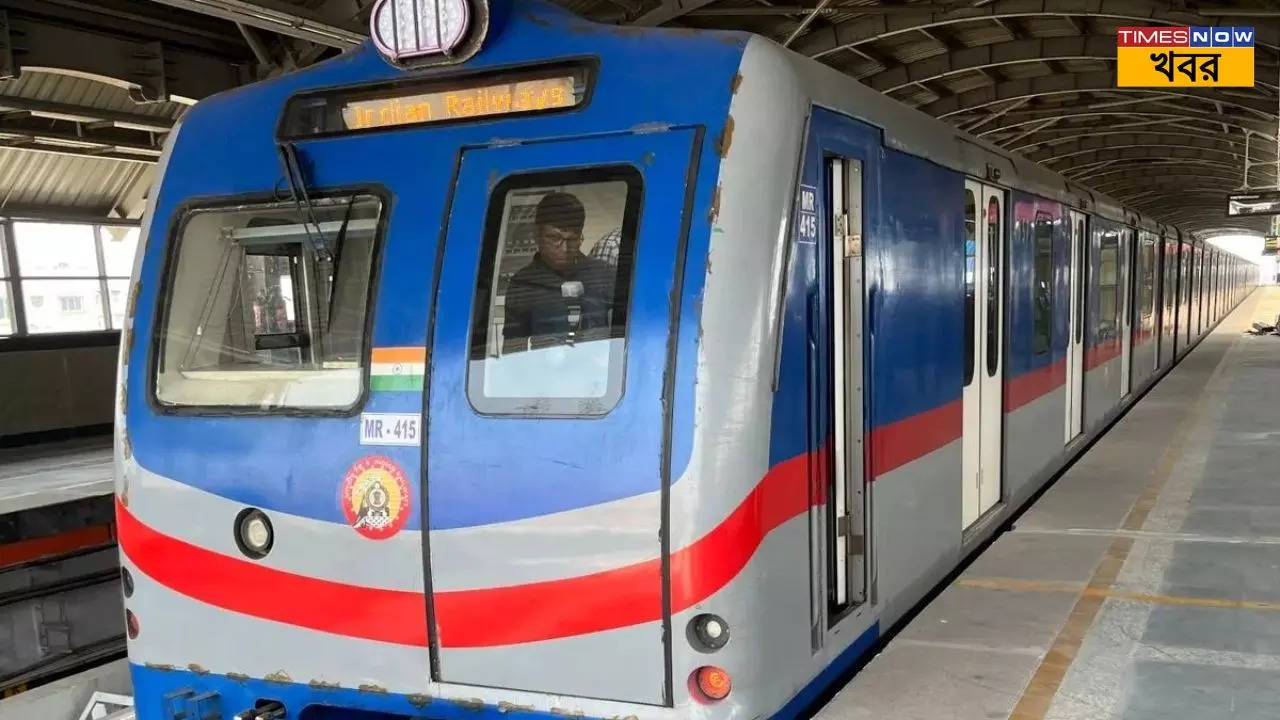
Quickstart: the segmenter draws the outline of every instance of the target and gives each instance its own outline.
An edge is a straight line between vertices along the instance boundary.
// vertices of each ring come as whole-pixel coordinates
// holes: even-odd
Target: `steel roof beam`
[[[105,150],[100,148],[78,147],[72,147],[61,145],[52,145],[39,143],[31,139],[0,139],[0,149],[7,150],[26,151],[69,156],[84,157],[150,164],[158,163],[158,157],[147,157]]]
[[[1036,162],[1047,162],[1058,157],[1062,150],[1106,149],[1112,147],[1122,147],[1146,143],[1151,141],[1175,143],[1191,147],[1211,148],[1230,151],[1242,157],[1244,153],[1243,135],[1237,140],[1220,134],[1208,135],[1203,133],[1175,132],[1164,130],[1120,130],[1116,131],[1094,130],[1094,131],[1016,147],[1008,148]],[[1265,148],[1262,153],[1274,156],[1276,152],[1275,146],[1268,143],[1260,143],[1258,148]],[[1042,150],[1032,151],[1038,144]]]
[[[882,92],[891,92],[915,82],[935,80],[960,73],[1023,63],[1085,59],[1114,61],[1116,52],[1115,37],[1098,35],[1090,37],[1031,38],[957,49],[944,54],[893,67],[864,79],[865,83]]]
[[[80,123],[105,122],[114,127],[158,133],[165,133],[172,129],[174,121],[166,117],[101,109],[85,106],[19,97],[0,95],[0,109],[24,112],[32,116]]]
[[[659,6],[643,14],[634,20],[631,24],[641,26],[658,26],[676,19],[711,4],[714,0],[663,0]]]
[[[1047,120],[1062,121],[1094,117],[1104,118],[1108,127],[1116,127],[1110,120],[1126,117],[1146,117],[1165,118],[1154,122],[1177,121],[1186,122],[1204,122],[1227,125],[1243,131],[1248,130],[1274,141],[1274,125],[1255,120],[1242,118],[1232,115],[1220,115],[1190,111],[1146,110],[1114,111],[1091,111],[1083,110],[1077,112],[1043,111],[1011,112],[1005,116],[1006,122],[979,132],[980,137],[995,140],[992,136],[1001,133],[1013,133]],[[1055,127],[1049,132],[1066,132],[1087,126],[1066,124]],[[1026,118],[1011,122],[1015,118]]]
[[[151,0],[161,4],[223,19],[228,21],[327,46],[344,49],[358,45],[367,37],[362,33],[330,23],[296,6],[275,6],[267,0],[255,0],[249,3],[242,0]]]
[[[228,57],[240,57],[244,54],[240,38],[218,20],[209,19],[205,22],[191,22],[189,17],[175,18],[173,13],[166,8],[137,3],[137,0],[39,0],[41,17],[65,25],[91,28],[99,32],[160,41],[198,51]],[[14,14],[29,12],[33,6],[32,0],[0,0],[0,7]]]
[[[25,141],[32,141],[42,144],[52,144],[76,148],[84,148],[101,152],[124,153],[131,155],[156,158],[161,155],[161,147],[137,142],[119,137],[106,137],[36,129],[29,127],[14,127],[0,124],[0,138],[18,138],[21,145]]]
[[[1042,164],[1052,164],[1052,169],[1062,174],[1070,174],[1070,171],[1087,166],[1095,166],[1102,162],[1116,162],[1128,160],[1160,161],[1165,160],[1216,160],[1222,163],[1233,163],[1239,160],[1239,154],[1217,149],[1159,143],[1152,144],[1137,144],[1123,147],[1093,148],[1051,159],[1042,161]],[[1106,153],[1106,159],[1098,159],[1098,153]]]
[[[242,84],[249,79],[231,59],[157,41],[141,41],[117,34],[96,32],[46,19],[0,11],[0,23],[7,17],[13,64],[7,68],[0,61],[0,77],[16,77],[24,66],[98,77],[126,88],[140,101],[195,100]]]
[[[1113,165],[1081,173],[1076,177],[1087,178],[1090,185],[1109,182],[1111,179],[1131,177],[1151,178],[1153,172],[1193,175],[1199,173],[1204,173],[1208,176],[1233,178],[1238,186],[1243,174],[1240,167],[1234,163],[1200,159],[1176,159],[1158,164],[1135,161],[1129,163]]]
[[[918,109],[937,117],[944,118],[961,113],[980,109],[1000,102],[1103,90],[1183,99],[1192,97],[1247,111],[1268,119],[1276,117],[1277,107],[1273,99],[1260,97],[1255,100],[1239,98],[1229,100],[1219,97],[1211,90],[1184,89],[1183,93],[1141,88],[1115,88],[1115,73],[1108,71],[1063,74],[1017,79],[970,90],[926,104]]]
[[[1193,187],[1198,183],[1204,183],[1204,187],[1211,187],[1219,189],[1229,189],[1238,187],[1238,178],[1210,175],[1170,175],[1162,177],[1159,182],[1152,182],[1150,177],[1145,178],[1133,177],[1121,180],[1114,180],[1108,183],[1091,185],[1092,189],[1114,197],[1119,197],[1121,193],[1144,187]]]
[[[1243,179],[1244,173],[1239,163],[1214,157],[1177,157],[1164,159],[1147,157],[1123,157],[1100,161],[1084,162],[1069,168],[1061,169],[1060,172],[1073,181],[1087,184],[1116,172],[1127,172],[1139,170],[1149,174],[1166,170],[1194,169],[1198,172],[1203,169],[1233,173],[1239,178]],[[1261,166],[1250,169],[1250,180],[1262,183],[1270,181],[1270,174],[1264,180]]]
[[[1055,156],[1043,158],[1035,161],[1047,166],[1053,166],[1061,162],[1088,156],[1094,156],[1098,153],[1117,153],[1107,157],[1111,159],[1141,157],[1151,158],[1206,157],[1210,155],[1235,159],[1240,157],[1239,153],[1212,147],[1205,147],[1168,143],[1137,143],[1128,145],[1097,148],[1086,148],[1060,154]],[[1063,167],[1074,167],[1074,163],[1069,163]]]
[[[813,57],[819,57],[844,48],[902,33],[942,26],[976,21],[1046,15],[1095,17],[1129,21],[1139,24],[1153,23],[1175,25],[1214,25],[1208,17],[1189,12],[1171,11],[1154,2],[1126,0],[995,0],[985,5],[942,11],[856,17],[823,29],[813,31],[796,46],[797,50]],[[1258,26],[1256,30],[1259,44],[1274,50],[1280,45],[1280,29]]]

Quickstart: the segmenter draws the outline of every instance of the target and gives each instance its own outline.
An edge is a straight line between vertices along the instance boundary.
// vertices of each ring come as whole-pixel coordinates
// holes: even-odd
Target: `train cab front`
[[[131,662],[140,720],[271,718],[382,720],[467,717],[732,717],[748,712],[722,654],[731,623],[711,613],[690,625],[673,598],[666,502],[673,475],[688,461],[697,322],[695,298],[705,264],[720,152],[745,37],[620,30],[591,24],[534,0],[482,4],[474,0],[383,0],[373,8],[370,43],[313,68],[211,98],[190,110],[169,142],[148,212],[122,353],[117,425],[117,502]]]

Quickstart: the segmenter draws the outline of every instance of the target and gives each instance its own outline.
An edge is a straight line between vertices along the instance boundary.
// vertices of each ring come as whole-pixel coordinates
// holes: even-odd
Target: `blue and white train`
[[[537,0],[403,0],[376,6],[371,43],[308,69],[213,97],[191,108],[171,136],[148,209],[121,355],[117,432],[117,511],[132,671],[140,720],[260,718],[793,718],[1246,295],[1256,271],[1245,262],[876,93],[832,69],[750,34],[619,27],[590,23]]]

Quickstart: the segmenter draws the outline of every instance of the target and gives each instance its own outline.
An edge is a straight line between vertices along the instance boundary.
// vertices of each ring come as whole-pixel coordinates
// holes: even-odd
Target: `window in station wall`
[[[0,304],[7,300],[0,315],[0,334],[15,334],[20,331],[13,319],[13,303],[21,301],[27,334],[48,334],[118,329],[123,325],[129,280],[138,243],[138,227],[76,223],[53,223],[15,220],[11,225],[13,249],[7,255],[16,260],[16,266],[0,272]]]
[[[14,318],[12,288],[12,283],[9,270],[8,255],[2,230],[0,230],[0,337],[8,336],[14,334]]]

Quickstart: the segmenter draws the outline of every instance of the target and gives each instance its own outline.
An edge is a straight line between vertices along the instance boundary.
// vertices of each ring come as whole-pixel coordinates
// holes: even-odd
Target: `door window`
[[[619,401],[623,392],[628,307],[642,189],[641,175],[630,165],[565,172],[510,176],[494,189],[489,206],[473,315],[467,393],[476,410],[485,414],[590,416],[607,414]]]

